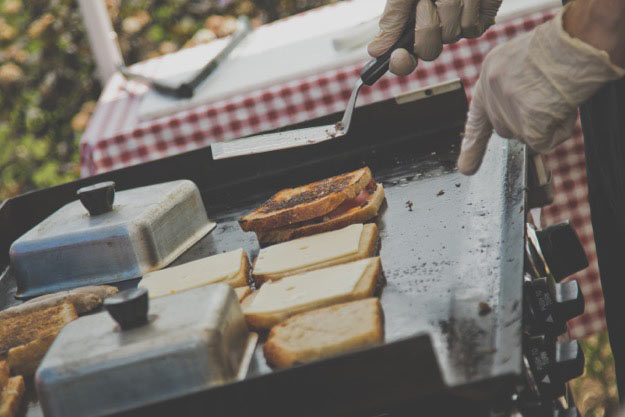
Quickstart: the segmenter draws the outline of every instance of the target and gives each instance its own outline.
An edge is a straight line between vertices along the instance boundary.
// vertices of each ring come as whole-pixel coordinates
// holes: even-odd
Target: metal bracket
[[[460,79],[454,79],[452,80],[430,86],[425,87],[395,96],[395,100],[398,105],[401,105],[415,101],[450,92],[464,88]]]

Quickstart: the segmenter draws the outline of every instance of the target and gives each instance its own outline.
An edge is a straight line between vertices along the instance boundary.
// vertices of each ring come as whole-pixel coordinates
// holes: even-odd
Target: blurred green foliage
[[[45,187],[77,178],[79,174],[79,158],[78,145],[101,90],[96,75],[83,23],[75,0],[0,0],[0,200],[36,188]],[[328,3],[333,0],[105,0],[127,65],[158,55],[229,34],[233,18],[225,19],[219,16],[249,15],[257,25]]]
[[[571,384],[576,405],[582,417],[596,417],[611,416],[619,407],[618,395],[616,383],[614,359],[611,351],[607,332],[602,332],[584,339],[581,343],[585,358],[585,370],[583,375]]]

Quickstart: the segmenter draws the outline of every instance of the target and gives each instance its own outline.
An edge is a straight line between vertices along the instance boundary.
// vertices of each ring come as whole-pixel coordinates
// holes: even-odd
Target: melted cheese
[[[280,280],[265,283],[260,289],[251,304],[245,309],[245,313],[269,313],[282,311],[310,305],[326,305],[333,300],[352,294],[368,266],[376,259],[370,258],[287,277]]]
[[[260,275],[280,273],[309,266],[355,254],[358,250],[363,229],[363,224],[354,224],[345,228],[298,239],[265,248],[260,251],[254,266],[254,274]]]
[[[179,292],[223,281],[235,275],[240,271],[242,262],[241,263],[242,256],[246,256],[242,248],[233,251],[211,256],[187,263],[153,272],[146,274],[140,282],[139,286],[148,289],[150,299]]]

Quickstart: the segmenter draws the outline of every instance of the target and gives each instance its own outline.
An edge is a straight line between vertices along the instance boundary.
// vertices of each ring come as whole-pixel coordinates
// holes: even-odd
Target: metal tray
[[[385,345],[274,372],[266,364],[258,346],[246,380],[137,410],[127,415],[203,415],[210,410],[211,415],[245,416],[258,415],[290,416],[402,414],[405,410],[436,408],[438,414],[460,411],[465,415],[485,414],[496,400],[509,393],[521,374],[521,315],[525,205],[525,151],[521,145],[493,137],[481,171],[474,177],[464,177],[454,170],[467,107],[463,88],[448,88],[444,94],[429,90],[358,108],[355,112],[352,131],[344,138],[311,146],[214,162],[208,148],[74,182],[8,200],[0,209],[0,259],[6,267],[6,251],[12,239],[69,199],[80,185],[114,179],[120,189],[185,177],[198,183],[210,218],[218,223],[217,228],[179,258],[175,264],[242,247],[254,258],[259,248],[254,234],[242,232],[235,221],[280,188],[306,183],[367,165],[384,185],[387,197],[377,221],[381,234],[381,256],[387,283],[381,298],[385,316]],[[6,271],[0,282],[0,306],[14,303],[11,273]],[[320,125],[338,118],[336,114],[303,125]],[[479,303],[487,303],[492,312],[480,316]]]

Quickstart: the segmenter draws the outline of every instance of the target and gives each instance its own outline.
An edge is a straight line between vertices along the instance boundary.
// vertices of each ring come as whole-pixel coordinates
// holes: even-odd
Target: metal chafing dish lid
[[[39,398],[46,416],[93,416],[120,412],[151,403],[181,396],[217,385],[243,378],[247,371],[258,336],[248,331],[235,291],[226,284],[220,283],[152,300],[148,313],[148,294],[146,289],[138,288],[121,292],[105,301],[106,312],[80,318],[67,325],[59,334],[36,372],[35,383]]]
[[[77,194],[80,199],[65,205],[14,242],[10,249],[11,265],[18,285],[18,297],[30,297],[46,293],[88,285],[107,284],[140,277],[147,272],[161,268],[167,265],[214,228],[215,224],[209,221],[197,186],[190,180],[181,180],[127,190],[115,193],[114,182],[106,182],[79,189]]]

